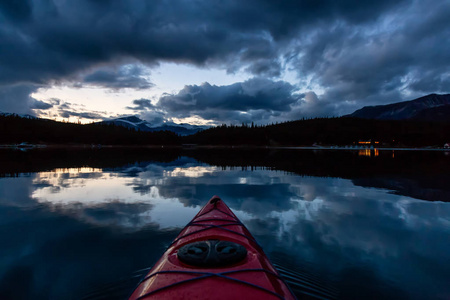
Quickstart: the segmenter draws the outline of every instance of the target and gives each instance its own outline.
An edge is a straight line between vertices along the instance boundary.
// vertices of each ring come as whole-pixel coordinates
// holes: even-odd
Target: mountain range
[[[430,121],[446,122],[450,124],[450,94],[438,95],[440,94],[432,94],[412,100],[385,105],[370,106],[366,106],[344,117],[352,117],[361,119],[384,120],[388,121],[395,120]],[[127,116],[119,118],[106,120],[94,124],[113,124],[117,126],[134,129],[141,132],[157,132],[166,131],[174,133],[180,136],[188,136],[204,130],[210,128],[209,126],[202,126],[187,124],[178,124],[171,122],[163,123],[162,125],[152,124],[135,116]],[[35,120],[46,120],[29,115],[21,115],[10,113],[0,113],[0,116],[6,117],[11,116],[17,116],[24,119]]]
[[[205,126],[193,125],[184,123],[180,124],[172,123],[165,123],[161,125],[155,125],[150,123],[135,116],[128,116],[119,118],[107,120],[98,123],[103,124],[113,124],[115,125],[142,131],[150,132],[161,131],[170,131],[175,133],[181,136],[185,136],[194,134],[202,130],[209,128],[211,126]]]
[[[366,106],[344,117],[353,117],[365,119],[388,120],[404,120],[427,121],[431,121],[450,122],[450,94],[438,95],[440,94],[431,94],[413,100],[384,105],[370,106]],[[165,123],[162,125],[154,125],[135,116],[128,116],[115,119],[107,120],[99,122],[105,124],[113,124],[129,128],[133,128],[137,130],[154,132],[167,130],[182,136],[187,136],[209,128],[209,126],[200,126],[187,124]]]
[[[450,122],[450,94],[445,94],[441,95],[437,94],[431,94],[413,100],[394,103],[393,104],[372,106],[366,106],[346,116],[349,117],[354,117],[366,119],[389,120],[405,120],[428,121],[441,121]]]
[[[262,126],[234,125],[224,125],[207,129],[203,126],[168,123],[161,125],[152,124],[134,116],[123,117],[85,125],[44,119],[23,115],[0,113],[0,145],[11,145],[25,142],[34,144],[109,145],[179,145],[186,144],[211,145],[292,146],[327,145],[351,145],[359,141],[373,140],[387,146],[400,147],[440,147],[449,142],[450,124],[450,95],[437,95],[433,94],[415,100],[380,106],[364,108],[344,117],[306,119]],[[423,122],[423,120],[443,121],[447,122]]]

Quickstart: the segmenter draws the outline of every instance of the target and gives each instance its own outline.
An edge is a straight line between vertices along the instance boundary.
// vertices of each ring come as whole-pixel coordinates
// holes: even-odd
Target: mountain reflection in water
[[[111,299],[126,298],[138,280],[157,259],[182,227],[186,225],[212,195],[221,196],[257,239],[300,298],[307,294],[325,298],[420,299],[448,299],[450,295],[448,268],[450,264],[450,202],[450,190],[448,186],[450,157],[440,153],[396,153],[380,151],[378,156],[360,156],[358,151],[289,151],[211,150],[181,152],[175,149],[164,152],[153,150],[110,149],[77,151],[59,150],[35,151],[24,153],[4,151],[0,157],[0,236],[3,242],[0,248],[0,299],[78,299],[84,297],[96,299],[105,294]]]

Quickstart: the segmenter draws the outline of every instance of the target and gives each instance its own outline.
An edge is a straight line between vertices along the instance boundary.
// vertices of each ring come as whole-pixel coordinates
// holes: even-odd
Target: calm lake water
[[[0,299],[126,299],[140,279],[156,261],[179,232],[214,194],[220,196],[249,229],[299,297],[309,295],[324,299],[450,299],[450,156],[448,152],[426,151],[361,151],[251,150],[102,149],[74,150],[55,149],[22,151],[0,150]]]

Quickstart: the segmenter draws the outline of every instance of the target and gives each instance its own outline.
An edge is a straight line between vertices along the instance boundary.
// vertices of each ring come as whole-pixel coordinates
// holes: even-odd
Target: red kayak
[[[296,299],[290,290],[250,233],[229,208],[219,197],[215,196],[205,205],[189,224],[185,227],[163,255],[137,287],[129,299],[227,299]]]

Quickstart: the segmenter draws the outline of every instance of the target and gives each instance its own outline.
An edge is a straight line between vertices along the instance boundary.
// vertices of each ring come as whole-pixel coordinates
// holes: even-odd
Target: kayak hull
[[[221,199],[215,196],[206,204],[194,218],[181,232],[131,295],[130,300],[153,299],[296,299],[268,259],[261,248],[247,229]],[[182,262],[179,258],[179,251],[183,246],[202,241],[216,241],[214,240],[226,241],[244,246],[247,252],[244,258],[239,261],[221,267],[196,266]]]

